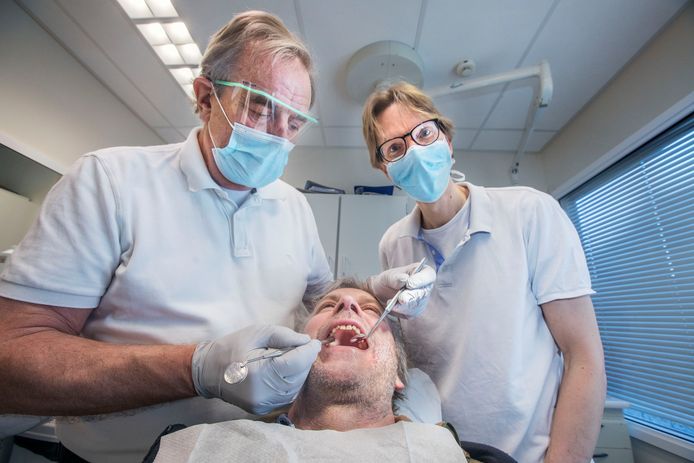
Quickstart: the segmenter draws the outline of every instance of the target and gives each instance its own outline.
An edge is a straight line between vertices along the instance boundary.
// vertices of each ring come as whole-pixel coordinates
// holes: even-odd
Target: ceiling
[[[361,103],[347,96],[345,78],[348,60],[359,49],[376,41],[395,40],[413,47],[423,62],[423,89],[427,89],[461,80],[454,72],[455,65],[466,58],[476,62],[475,78],[549,61],[555,89],[551,104],[539,114],[526,151],[538,152],[566,123],[609,82],[630,59],[679,12],[687,0],[243,0],[170,0],[201,50],[205,48],[208,38],[237,12],[257,8],[275,13],[308,44],[315,61],[318,79],[315,109],[321,123],[303,136],[298,145],[321,147],[364,147],[361,132]],[[181,141],[198,121],[192,110],[192,103],[115,0],[16,0],[24,9],[166,142]],[[456,129],[454,148],[464,150],[515,151],[520,144],[533,91],[531,79],[435,99],[440,110],[453,119]]]

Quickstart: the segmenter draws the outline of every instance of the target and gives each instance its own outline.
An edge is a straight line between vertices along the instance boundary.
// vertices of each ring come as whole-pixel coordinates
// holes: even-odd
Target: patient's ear
[[[405,387],[404,383],[402,381],[399,376],[396,376],[396,379],[394,387],[396,392],[401,392]]]

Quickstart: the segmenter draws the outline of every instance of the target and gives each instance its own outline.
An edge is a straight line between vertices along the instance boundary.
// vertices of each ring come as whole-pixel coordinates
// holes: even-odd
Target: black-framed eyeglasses
[[[426,146],[432,144],[438,139],[440,130],[438,118],[434,118],[420,123],[409,132],[399,137],[390,139],[379,145],[376,151],[377,156],[381,162],[395,162],[401,159],[407,153],[407,146],[406,137],[410,136],[415,143],[421,146]]]

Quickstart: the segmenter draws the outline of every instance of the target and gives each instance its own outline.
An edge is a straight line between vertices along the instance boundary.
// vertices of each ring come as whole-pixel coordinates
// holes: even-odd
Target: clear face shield
[[[295,144],[302,133],[319,121],[309,113],[293,106],[274,95],[268,90],[260,88],[254,84],[246,81],[238,82],[229,82],[215,79],[214,84],[226,86],[231,93],[229,100],[231,104],[227,106],[227,110],[220,104],[225,117],[231,126],[237,123],[261,132],[286,139]]]

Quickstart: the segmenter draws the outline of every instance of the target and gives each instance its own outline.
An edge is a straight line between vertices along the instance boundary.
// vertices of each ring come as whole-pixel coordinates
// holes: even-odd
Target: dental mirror
[[[247,365],[252,362],[279,357],[287,352],[294,349],[299,346],[291,346],[289,347],[281,348],[269,353],[241,362],[236,361],[229,364],[224,373],[224,380],[229,384],[237,384],[245,380],[248,374],[248,370]],[[323,344],[327,344],[333,341],[334,337],[330,337],[320,342]]]

